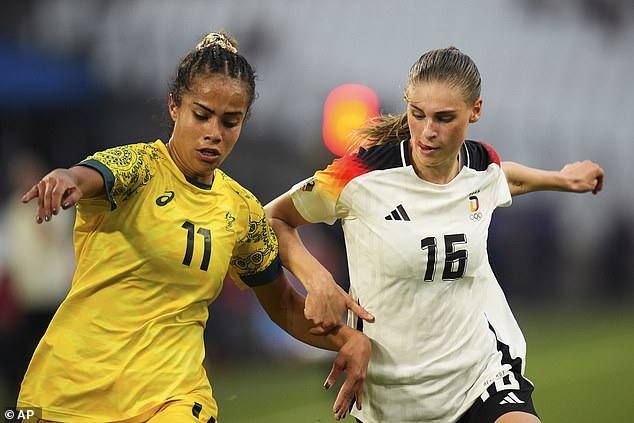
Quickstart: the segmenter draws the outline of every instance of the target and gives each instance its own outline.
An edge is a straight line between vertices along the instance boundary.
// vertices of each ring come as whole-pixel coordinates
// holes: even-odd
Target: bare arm
[[[22,197],[22,202],[27,203],[35,198],[38,198],[38,207],[36,217],[37,224],[45,221],[50,221],[53,215],[57,215],[61,209],[67,209],[73,206],[83,197],[94,197],[105,193],[105,188],[103,179],[100,173],[94,169],[84,166],[76,166],[69,169],[58,168],[52,171],[46,175]]]
[[[307,294],[304,313],[306,318],[313,322],[312,334],[323,334],[340,324],[344,313],[347,308],[364,320],[373,321],[374,317],[364,309],[336,283],[328,270],[307,250],[298,233],[297,228],[301,225],[309,223],[299,214],[287,192],[265,206],[266,213],[279,241],[280,255],[282,262],[299,280],[307,290]]]
[[[594,163],[589,160],[581,162],[576,162],[565,165],[560,171],[549,171],[532,168],[513,162],[502,162],[502,168],[505,174],[511,193],[513,196],[535,191],[546,190],[552,190],[581,193],[590,192],[596,194],[602,190],[605,172],[598,164]]]
[[[328,389],[333,386],[342,371],[346,374],[346,378],[338,394],[333,407],[333,411],[337,420],[344,417],[351,404],[356,401],[357,409],[361,409],[362,394],[371,348],[370,340],[362,333],[344,325],[340,325],[325,335],[312,335],[309,331],[314,325],[303,316],[304,304],[304,299],[292,286],[283,273],[272,283],[254,288],[255,293],[259,301],[271,319],[279,326],[298,340],[317,347],[339,352],[334,362],[333,367],[324,384],[324,388]]]

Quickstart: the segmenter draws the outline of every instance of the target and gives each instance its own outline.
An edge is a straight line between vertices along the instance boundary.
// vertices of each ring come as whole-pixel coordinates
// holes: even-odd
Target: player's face
[[[442,82],[422,82],[411,87],[407,93],[407,116],[411,137],[411,144],[414,166],[418,175],[435,183],[447,183],[456,176],[458,169],[457,157],[467,134],[468,124],[477,121],[480,115],[482,100],[478,99],[474,104],[467,104],[460,88],[454,87]]]
[[[248,102],[247,96],[243,83],[239,80],[222,75],[215,74],[194,77],[189,91],[183,94],[181,104],[177,106],[170,95],[169,110],[174,123],[174,130],[167,146],[171,156],[181,171],[188,177],[202,183],[211,184],[214,170],[226,159],[237,141],[247,112]]]

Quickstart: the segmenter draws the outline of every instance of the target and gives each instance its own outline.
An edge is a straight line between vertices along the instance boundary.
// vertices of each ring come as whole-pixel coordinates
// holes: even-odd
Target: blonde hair
[[[209,47],[214,46],[218,46],[229,51],[233,53],[237,53],[237,41],[232,37],[228,35],[221,31],[222,32],[213,32],[208,34],[197,44],[196,49],[199,50]]]
[[[412,66],[408,74],[407,86],[404,91],[404,99],[408,101],[408,92],[414,86],[422,82],[445,82],[451,86],[461,89],[466,103],[470,104],[480,98],[481,86],[481,79],[478,69],[470,57],[451,45],[450,47],[433,50],[422,55]],[[407,113],[396,115],[383,115],[370,119],[365,126],[353,132],[354,148],[371,146],[390,142],[398,142],[411,136],[407,120]]]

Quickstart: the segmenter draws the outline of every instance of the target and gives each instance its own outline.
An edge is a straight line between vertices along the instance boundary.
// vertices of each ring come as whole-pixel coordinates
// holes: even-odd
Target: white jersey
[[[511,196],[496,153],[487,144],[466,140],[460,152],[461,170],[451,182],[445,185],[433,184],[418,178],[411,164],[409,141],[379,145],[336,160],[330,166],[292,188],[290,194],[296,208],[307,221],[331,223],[341,218],[345,237],[350,273],[350,293],[367,310],[375,316],[375,323],[359,322],[352,316],[347,320],[351,326],[360,328],[372,340],[373,349],[364,390],[362,410],[353,409],[352,414],[365,423],[455,422],[492,383],[514,385],[511,369],[523,373],[525,354],[524,339],[490,267],[487,252],[487,237],[491,216],[496,207],[511,205]]]

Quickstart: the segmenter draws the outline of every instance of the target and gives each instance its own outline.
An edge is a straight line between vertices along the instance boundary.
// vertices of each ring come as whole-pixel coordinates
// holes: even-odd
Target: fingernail
[[[57,215],[58,214],[58,210],[55,208],[53,208],[52,211],[53,215]]]
[[[70,203],[66,202],[68,203],[63,203],[62,206],[63,209],[68,209],[70,207]]]
[[[38,223],[42,223],[42,218],[39,216],[36,217],[36,222]]]
[[[51,218],[47,215],[47,217],[46,215],[44,219],[46,219],[44,220],[48,222],[50,219]]]
[[[328,390],[330,388],[330,384],[327,380],[323,385],[323,389]]]

